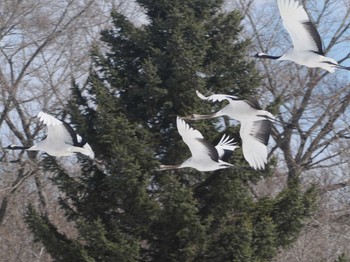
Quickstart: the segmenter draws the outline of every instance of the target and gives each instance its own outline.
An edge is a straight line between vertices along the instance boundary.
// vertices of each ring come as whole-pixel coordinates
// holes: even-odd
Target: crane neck
[[[283,56],[274,56],[263,53],[258,53],[253,57],[264,59],[268,59],[277,60],[281,58]]]
[[[10,145],[6,148],[12,150],[26,150],[30,148],[31,147],[20,146],[14,145]]]

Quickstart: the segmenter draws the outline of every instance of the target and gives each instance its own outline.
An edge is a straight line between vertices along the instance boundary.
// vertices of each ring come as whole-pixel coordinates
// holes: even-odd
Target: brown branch
[[[329,119],[327,123],[326,123],[318,134],[313,140],[307,150],[303,157],[301,158],[301,162],[304,163],[304,162],[308,162],[308,160],[312,155],[316,149],[317,149],[320,142],[329,132],[333,130],[333,126],[335,121],[344,113],[348,106],[350,101],[350,91],[345,97],[342,102],[340,106]]]
[[[327,185],[321,188],[319,188],[319,192],[323,194],[328,192],[338,190],[342,188],[350,186],[350,180],[347,181],[334,184]]]

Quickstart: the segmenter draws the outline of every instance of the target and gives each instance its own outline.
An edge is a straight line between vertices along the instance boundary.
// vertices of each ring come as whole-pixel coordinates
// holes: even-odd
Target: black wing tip
[[[83,147],[87,142],[83,137],[79,143],[78,139],[78,135],[75,131],[71,126],[70,124],[64,121],[62,121],[63,124],[66,129],[70,135],[72,139],[73,145],[79,147]]]
[[[260,105],[259,104],[259,103],[257,99],[253,99],[249,100],[244,100],[248,105],[255,109],[260,110],[262,109]]]
[[[231,150],[224,149],[224,153],[220,159],[225,162],[227,162],[232,156],[233,155],[233,151]]]
[[[207,149],[208,154],[212,160],[218,162],[219,160],[219,155],[215,147],[210,143],[204,139],[203,138],[199,138],[201,139],[198,139]]]
[[[271,132],[272,122],[269,120],[259,120],[254,122],[256,123],[254,124],[259,125],[258,131],[257,133],[253,135],[258,141],[262,143],[266,146],[268,145],[269,140]]]
[[[317,51],[315,50],[313,50],[313,52],[321,55],[324,55],[323,46],[321,38],[319,33],[317,30],[316,26],[310,21],[306,21],[302,23],[305,28],[309,33],[314,41],[317,47]]]

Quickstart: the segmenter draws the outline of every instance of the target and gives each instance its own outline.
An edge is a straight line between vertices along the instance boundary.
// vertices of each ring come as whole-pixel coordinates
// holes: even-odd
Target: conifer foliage
[[[144,9],[148,20],[146,25],[137,27],[120,13],[112,12],[114,28],[102,32],[103,47],[95,47],[92,51],[93,66],[87,84],[83,86],[73,85],[73,98],[69,105],[72,118],[81,133],[85,134],[96,155],[96,162],[81,157],[82,174],[77,175],[63,169],[51,158],[46,159],[46,167],[55,173],[53,182],[57,184],[62,193],[60,202],[68,220],[76,226],[77,236],[69,238],[58,230],[45,215],[40,215],[31,206],[27,212],[26,219],[37,240],[42,242],[56,261],[270,261],[279,247],[289,244],[294,239],[301,228],[304,220],[312,210],[314,193],[312,189],[302,193],[296,181],[274,198],[255,199],[249,189],[248,184],[270,174],[270,171],[259,172],[249,169],[238,150],[229,161],[237,166],[232,169],[205,173],[189,170],[158,172],[159,163],[178,163],[189,157],[189,151],[176,130],[176,116],[210,110],[207,103],[202,103],[195,95],[196,88],[204,93],[224,93],[246,97],[253,96],[260,80],[252,65],[245,58],[245,49],[249,43],[240,39],[242,16],[237,12],[221,12],[223,0],[137,0]],[[238,139],[237,129],[217,120],[192,123],[214,144],[222,135],[219,130],[225,131]]]

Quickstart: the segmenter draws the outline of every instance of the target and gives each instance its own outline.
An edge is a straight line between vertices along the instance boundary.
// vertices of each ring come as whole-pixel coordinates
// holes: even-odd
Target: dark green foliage
[[[35,240],[37,241],[45,239],[45,246],[48,252],[58,261],[72,261],[76,262],[81,261],[95,261],[88,256],[83,247],[78,241],[69,239],[64,235],[58,232],[57,228],[48,221],[47,217],[39,215],[35,212],[32,206],[29,206],[27,210],[25,218],[27,223],[30,227],[35,236]]]
[[[268,261],[272,259],[276,253],[276,251],[278,244],[278,240],[276,236],[277,231],[276,229],[276,225],[271,217],[266,215],[266,216],[262,215],[254,219],[253,234],[254,243],[253,247],[254,251],[254,255],[257,261]]]
[[[308,217],[310,217],[311,213],[315,208],[314,204],[316,199],[316,190],[312,187],[303,193],[300,188],[298,181],[293,181],[290,185],[288,189],[286,189],[278,195],[275,201],[276,203],[273,211],[271,215],[277,227],[278,236],[280,244],[284,246],[289,244],[294,241],[301,229],[304,221]]]
[[[43,242],[52,256],[59,261],[58,249],[62,254],[75,252],[77,260],[90,261],[271,261],[278,248],[289,244],[294,240],[312,209],[314,194],[312,190],[301,192],[297,181],[292,183],[275,198],[255,199],[248,186],[273,173],[272,167],[258,172],[250,169],[239,149],[228,161],[235,164],[235,168],[206,173],[189,170],[162,172],[156,171],[160,163],[179,163],[191,154],[177,132],[175,117],[197,112],[209,112],[213,106],[196,98],[195,89],[199,90],[205,94],[216,93],[233,94],[245,97],[254,96],[259,79],[251,63],[245,60],[245,48],[249,43],[239,39],[241,15],[237,12],[225,13],[219,12],[223,1],[185,0],[139,0],[150,22],[142,27],[136,27],[121,14],[112,12],[114,29],[102,32],[102,39],[108,48],[108,52],[102,53],[97,46],[92,51],[94,65],[85,86],[72,85],[73,98],[69,103],[69,111],[80,134],[84,134],[94,150],[97,160],[92,161],[83,157],[79,157],[82,169],[81,175],[63,169],[51,158],[45,159],[45,167],[54,172],[54,181],[62,193],[60,203],[68,219],[75,225],[78,232],[78,239],[69,239],[63,234],[59,233],[46,217],[40,216],[30,207],[28,211],[27,220],[37,239]],[[222,135],[217,129],[223,130],[239,141],[238,128],[228,127],[227,119],[222,122],[218,120],[191,122],[191,126],[198,128],[206,138],[215,144]],[[58,245],[57,251],[53,249],[53,245]]]
[[[220,226],[213,231],[212,236],[210,240],[208,250],[205,259],[207,261],[252,261],[252,249],[251,245],[252,241],[252,226],[250,223],[249,219],[245,219],[244,217],[236,217],[233,215],[220,220],[222,220]]]
[[[206,226],[198,216],[198,211],[195,199],[193,199],[191,191],[189,188],[178,182],[178,180],[171,176],[164,175],[159,181],[159,185],[163,191],[158,193],[159,197],[159,202],[162,203],[163,207],[158,215],[157,220],[152,226],[151,231],[152,229],[153,238],[150,243],[156,251],[152,259],[156,261],[191,261],[199,253],[203,252],[204,244],[206,236]]]

